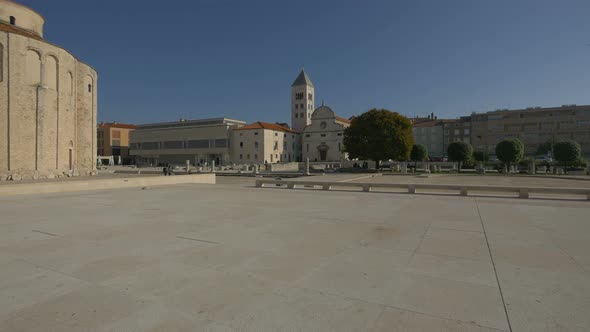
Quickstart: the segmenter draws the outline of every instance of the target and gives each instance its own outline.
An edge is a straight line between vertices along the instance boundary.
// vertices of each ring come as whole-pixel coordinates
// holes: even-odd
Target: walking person
[[[166,163],[163,167],[162,171],[163,170],[164,177],[165,176],[168,174],[167,166]]]

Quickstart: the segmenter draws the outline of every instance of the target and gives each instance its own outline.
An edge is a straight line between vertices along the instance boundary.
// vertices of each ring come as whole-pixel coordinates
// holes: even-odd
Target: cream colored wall
[[[292,129],[297,132],[301,132],[305,127],[311,123],[311,115],[315,108],[315,95],[314,88],[310,86],[296,86],[292,87],[291,96],[291,112],[292,120],[291,118]],[[304,99],[298,100],[296,98],[296,94],[301,92],[304,93]],[[298,108],[297,110],[295,107],[296,103],[298,105],[304,104],[305,105],[304,109]],[[312,98],[310,101],[308,98],[308,93],[312,93]],[[301,119],[301,113],[304,113],[304,117]],[[311,105],[311,109],[309,109],[308,105]],[[298,114],[298,117],[295,117],[295,114]]]
[[[7,33],[0,33],[0,175],[2,175],[3,171],[8,169],[8,106],[9,102],[8,100],[7,67]]]
[[[257,164],[296,161],[300,154],[298,142],[299,138],[299,134],[267,129],[251,129],[247,130],[235,130],[232,134],[233,139],[232,152],[232,162],[238,164]],[[258,149],[255,148],[255,142],[259,142]],[[277,150],[273,149],[277,141]],[[244,143],[241,149],[240,142]],[[293,149],[293,143],[295,143],[295,149]],[[285,149],[285,141],[287,145]]]
[[[33,10],[22,5],[6,0],[0,0],[0,20],[9,23],[10,21],[10,16],[14,16],[16,20],[15,26],[25,29],[38,35],[41,37],[43,36],[43,30],[44,18]]]
[[[312,123],[306,128],[302,134],[302,150],[303,160],[310,159],[310,161],[320,161],[321,157],[317,147],[323,144],[327,145],[329,148],[327,155],[326,161],[340,161],[346,158],[346,154],[343,152],[344,148],[343,141],[343,133],[346,126],[336,122],[335,116],[332,112],[324,111],[323,106],[316,110],[312,116]],[[320,123],[326,122],[326,128],[321,130]],[[325,134],[325,137],[320,136]]]
[[[6,178],[8,174],[16,175],[12,178],[29,177],[59,176],[69,171],[69,149],[72,148],[72,163],[74,173],[87,174],[95,169],[95,131],[97,107],[96,98],[96,73],[93,69],[77,60],[67,51],[46,42],[11,33],[0,32],[0,40],[4,50],[3,79],[0,85],[0,137],[4,137],[0,146],[0,178]],[[85,80],[92,80],[94,86],[92,94],[76,96]]]

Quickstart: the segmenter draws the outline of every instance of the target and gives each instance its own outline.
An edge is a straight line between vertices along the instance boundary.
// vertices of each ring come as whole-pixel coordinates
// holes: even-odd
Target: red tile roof
[[[1,31],[22,35],[31,38],[41,40],[44,38],[42,38],[36,34],[21,28],[8,24],[0,22],[0,31]]]
[[[291,133],[295,133],[296,132],[287,127],[276,124],[268,123],[259,121],[236,129],[236,130],[240,130],[261,129],[265,129],[279,131],[287,132]]]
[[[342,122],[349,124],[351,124],[351,120],[338,116],[335,117],[337,121]]]
[[[139,128],[135,125],[127,124],[123,124],[114,122],[112,123],[102,123],[97,126],[100,128],[114,128],[131,129],[135,129]]]

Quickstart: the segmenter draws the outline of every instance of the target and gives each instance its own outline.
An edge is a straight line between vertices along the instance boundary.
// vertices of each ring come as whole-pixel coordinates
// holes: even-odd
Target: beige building
[[[137,130],[131,132],[130,143],[130,155],[135,157],[138,164],[145,164],[155,166],[162,164],[184,165],[188,159],[192,165],[209,165],[214,161],[216,165],[223,165],[231,163],[230,145],[231,131],[245,125],[244,121],[225,118],[215,118],[211,119],[191,120],[182,120],[174,122],[146,124],[137,126]]]
[[[130,132],[138,128],[136,125],[124,124],[114,122],[112,123],[102,123],[97,126],[97,154],[100,156],[112,156],[124,158],[128,158],[129,154]]]
[[[314,104],[315,106],[314,86],[306,73],[303,69],[291,86],[291,119],[292,129],[296,132],[302,132],[304,128],[311,123],[311,115],[315,109]]]
[[[455,142],[464,142],[472,145],[471,138],[471,116],[464,116],[457,119],[448,119],[442,120],[443,130],[443,152],[446,157],[449,144]]]
[[[50,43],[43,39],[44,18],[31,9],[11,1],[0,0],[0,179],[40,178],[93,173],[96,168],[96,137],[95,133],[97,108],[97,74],[94,69],[79,60],[65,49]]]
[[[315,110],[311,117],[311,123],[303,130],[302,137],[302,150],[303,160],[309,159],[311,161],[341,161],[347,158],[346,152],[344,154],[343,137],[344,129],[350,125],[351,121],[347,119],[337,116],[332,109],[324,105],[322,105]]]
[[[240,128],[234,129],[232,133],[232,150],[233,162],[237,164],[260,164],[298,161],[301,155],[300,148],[300,135],[288,127],[264,122],[257,122]]]
[[[475,151],[488,151],[490,155],[494,155],[496,145],[502,140],[512,138],[519,138],[525,146],[525,155],[533,155],[541,144],[548,142],[556,142],[560,140],[574,140],[580,144],[583,154],[590,156],[590,105],[579,106],[575,105],[564,105],[560,107],[551,107],[547,108],[535,107],[513,110],[504,109],[480,114],[476,113],[472,114],[472,144]]]
[[[412,132],[415,144],[420,144],[425,146],[428,151],[428,155],[430,158],[441,159],[446,154],[444,141],[443,128],[444,120],[439,120],[434,118],[422,119],[413,119]]]

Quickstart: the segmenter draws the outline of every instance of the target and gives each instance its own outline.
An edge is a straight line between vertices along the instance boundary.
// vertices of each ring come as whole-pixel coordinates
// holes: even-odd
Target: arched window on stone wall
[[[3,80],[3,66],[4,52],[4,48],[2,44],[0,42],[0,82],[4,81]]]
[[[73,76],[72,72],[68,72],[66,85],[65,85],[67,90],[67,94],[70,96],[74,95],[73,94]]]
[[[32,85],[39,85],[41,80],[41,60],[40,54],[33,50],[27,50],[25,55],[26,59],[26,65],[25,69],[26,75],[26,80],[27,84]]]
[[[91,93],[93,92],[93,79],[91,76],[87,75],[84,78],[84,86],[85,86],[87,90],[86,91],[91,97]]]
[[[44,68],[45,72],[44,75],[45,83],[49,89],[58,90],[58,64],[57,59],[53,56],[48,56],[45,63]]]

